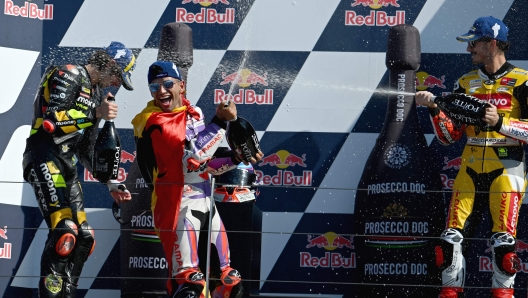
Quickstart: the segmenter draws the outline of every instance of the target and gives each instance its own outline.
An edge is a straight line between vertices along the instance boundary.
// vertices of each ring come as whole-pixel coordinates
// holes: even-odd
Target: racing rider
[[[85,168],[92,170],[93,149],[100,119],[110,120],[117,116],[117,105],[106,100],[112,93],[103,94],[102,88],[123,85],[127,90],[132,90],[130,75],[135,66],[135,58],[130,49],[118,42],[112,42],[109,47],[94,52],[86,65],[70,64],[48,67],[41,80],[34,103],[34,112],[31,130],[23,156],[24,179],[32,185],[40,210],[49,229],[48,236],[41,259],[39,286],[39,297],[75,297],[78,280],[85,262],[95,247],[94,233],[87,221],[82,190],[77,174],[76,164],[79,159]],[[131,197],[125,186],[114,181],[100,181],[107,185],[114,200],[118,203],[129,201]]]
[[[467,125],[459,123],[448,117],[434,102],[430,92],[417,92],[416,97],[417,104],[428,106],[436,136],[445,145],[452,144],[461,138],[465,131],[467,142],[462,154],[462,163],[454,183],[445,231],[441,234],[441,246],[436,248],[436,260],[442,272],[442,289],[439,297],[444,298],[458,297],[458,293],[463,292],[465,273],[465,263],[462,246],[464,237],[472,237],[471,226],[475,227],[476,214],[489,211],[493,222],[490,241],[493,263],[493,273],[491,285],[491,293],[494,298],[514,298],[514,278],[521,264],[515,250],[518,216],[526,185],[526,175],[523,144],[528,142],[528,108],[528,72],[513,65],[506,61],[505,54],[509,47],[507,39],[508,28],[502,21],[490,16],[478,18],[469,32],[456,38],[460,41],[468,42],[467,51],[471,54],[472,62],[483,66],[465,74],[455,82],[454,92],[467,94],[489,102],[480,125]]]
[[[211,211],[211,187],[209,183],[209,174],[218,175],[235,168],[239,162],[231,151],[225,151],[214,156],[225,134],[226,122],[236,119],[236,106],[232,103],[228,105],[224,102],[217,106],[216,113],[211,122],[205,125],[202,110],[192,105],[185,97],[185,83],[178,68],[172,62],[158,61],[149,66],[148,77],[149,89],[153,98],[142,111],[132,121],[136,143],[138,164],[143,177],[152,191],[152,211],[154,218],[155,229],[161,241],[168,264],[169,276],[167,287],[170,296],[175,298],[200,297],[205,285],[205,280],[198,263],[198,243],[201,230],[207,229],[209,212],[213,212],[210,242],[216,246],[220,261],[221,283],[212,293],[213,297],[232,298],[240,298],[243,292],[240,274],[237,270],[230,267],[230,256],[227,238],[223,224],[215,207]],[[260,160],[262,156],[260,151],[253,162]]]

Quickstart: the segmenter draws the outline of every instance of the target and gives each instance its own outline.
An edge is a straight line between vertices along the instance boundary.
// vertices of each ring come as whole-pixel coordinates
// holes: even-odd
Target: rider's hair
[[[88,60],[87,63],[96,66],[98,70],[103,71],[106,66],[112,59],[104,50],[96,50],[91,56]]]

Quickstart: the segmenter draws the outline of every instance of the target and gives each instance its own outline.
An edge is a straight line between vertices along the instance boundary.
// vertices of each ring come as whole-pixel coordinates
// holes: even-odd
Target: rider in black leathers
[[[77,174],[76,164],[78,159],[88,170],[92,170],[93,149],[98,130],[98,125],[101,118],[108,120],[117,117],[117,105],[107,100],[111,93],[103,94],[102,88],[123,85],[126,89],[131,90],[130,73],[135,66],[135,58],[130,49],[117,42],[112,42],[110,46],[93,54],[86,65],[70,64],[48,67],[42,78],[34,102],[34,112],[31,132],[23,156],[24,179],[33,186],[40,210],[49,229],[48,236],[41,259],[39,290],[39,297],[75,297],[78,280],[85,262],[95,246],[94,233],[87,221],[84,209],[83,194]],[[131,197],[129,192],[115,181],[100,181],[108,185],[111,195],[117,203],[129,201]]]

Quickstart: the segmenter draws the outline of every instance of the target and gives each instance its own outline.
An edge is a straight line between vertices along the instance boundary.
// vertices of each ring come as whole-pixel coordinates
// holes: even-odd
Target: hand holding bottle
[[[415,95],[416,104],[420,106],[425,106],[429,108],[436,108],[437,106],[434,102],[434,96],[431,92],[425,91],[417,91]]]
[[[96,118],[101,118],[105,120],[111,120],[116,118],[117,116],[118,110],[118,106],[115,102],[113,95],[109,92],[104,99],[100,106],[96,108]]]
[[[235,121],[237,118],[237,111],[236,106],[233,102],[229,101],[223,101],[217,106],[216,111],[216,115],[220,120],[225,121]]]
[[[130,202],[131,198],[131,194],[124,184],[121,183],[116,180],[110,180],[107,182],[107,186],[112,197],[117,204]]]
[[[498,112],[497,113],[497,108],[495,105],[489,104],[488,107],[486,107],[484,116],[483,116],[482,120],[489,125],[493,127],[494,126],[498,123],[500,118]]]

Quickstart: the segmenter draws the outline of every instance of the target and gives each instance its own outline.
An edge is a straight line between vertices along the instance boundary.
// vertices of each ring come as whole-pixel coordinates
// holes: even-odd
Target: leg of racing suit
[[[83,195],[80,183],[77,181],[72,184],[70,195],[70,205],[72,212],[73,218],[77,225],[78,229],[77,244],[73,252],[68,261],[68,273],[70,278],[66,284],[65,291],[65,298],[70,298],[75,297],[75,289],[77,288],[79,277],[82,271],[84,264],[93,250],[95,246],[94,232],[86,220],[86,213],[84,212]]]
[[[87,229],[86,218],[83,208],[83,196],[77,176],[77,170],[72,160],[72,155],[60,154],[45,150],[37,152],[33,152],[31,160],[26,165],[24,172],[25,180],[32,184],[42,215],[50,230],[41,261],[41,269],[39,287],[39,297],[75,297],[76,284],[86,258],[79,257],[88,245],[90,252],[93,247],[93,236],[87,236],[85,232],[92,229]],[[71,240],[69,235],[73,235]]]
[[[441,245],[436,247],[436,265],[440,267],[442,282],[442,289],[439,298],[457,298],[459,293],[463,292],[465,277],[465,272],[466,268],[465,259],[462,253],[463,234],[457,229],[449,228],[444,231],[441,236]]]
[[[205,285],[205,279],[199,268],[198,252],[199,232],[203,222],[204,222],[207,208],[203,195],[198,198],[189,198],[184,195],[181,202],[176,231],[176,241],[172,255],[171,281],[172,289],[170,297],[174,298],[187,297],[200,297]]]
[[[237,270],[230,267],[230,257],[229,244],[225,228],[215,205],[213,210],[212,225],[211,243],[215,245],[219,257],[221,273],[220,278],[221,284],[216,287],[212,293],[212,298],[241,298],[243,294],[243,290],[240,273]]]
[[[173,262],[172,275],[176,279],[171,279],[172,287],[172,292],[170,297],[178,298],[184,293],[198,297],[202,291],[205,285],[205,279],[199,270],[198,247],[200,231],[207,231],[210,205],[210,198],[204,196],[191,198],[185,196],[182,199],[178,221],[176,235],[176,243],[173,255]],[[233,297],[238,298],[242,296],[242,285],[240,282],[240,275],[237,270],[230,267],[228,242],[224,227],[217,211],[215,207],[213,210],[211,243],[216,245],[222,273],[220,279],[223,285],[222,298]]]
[[[41,259],[41,267],[39,283],[39,297],[48,297],[52,298],[59,297],[63,297],[64,279],[66,275],[68,260],[75,246],[77,233],[77,227],[71,219],[63,219],[50,231]]]
[[[493,266],[493,274],[491,286],[491,293],[493,298],[514,298],[514,282],[516,274],[520,267],[520,262],[515,252],[515,240],[517,228],[518,217],[526,185],[525,175],[524,152],[521,148],[507,148],[507,154],[508,158],[501,159],[501,164],[505,168],[496,170],[500,175],[493,179],[489,188],[489,207],[493,222],[492,235],[490,239],[490,244],[492,252]],[[522,158],[515,158],[515,155],[520,155]]]

